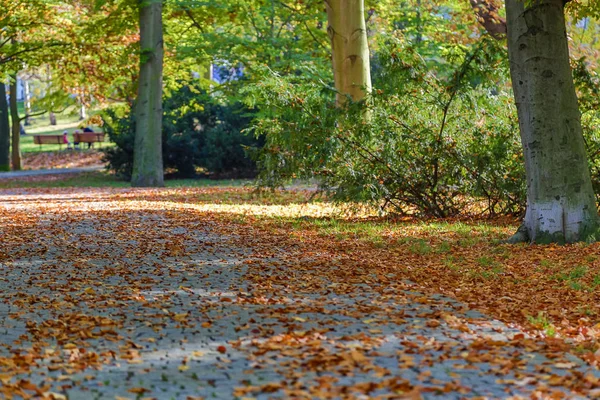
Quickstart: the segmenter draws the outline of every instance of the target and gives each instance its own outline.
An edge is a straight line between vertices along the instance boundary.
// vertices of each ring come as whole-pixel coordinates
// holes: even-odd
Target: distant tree
[[[523,223],[510,242],[527,241],[538,243],[556,242],[567,243],[585,240],[598,230],[599,220],[587,160],[577,99],[569,59],[563,0],[540,0],[532,2],[516,0],[506,0],[509,57],[513,90],[517,107],[527,176],[527,209]]]
[[[136,128],[133,169],[131,186],[150,187],[164,186],[162,151],[162,119],[163,43],[162,20],[162,0],[141,0],[140,5],[139,21],[140,31],[140,70],[136,106]]]

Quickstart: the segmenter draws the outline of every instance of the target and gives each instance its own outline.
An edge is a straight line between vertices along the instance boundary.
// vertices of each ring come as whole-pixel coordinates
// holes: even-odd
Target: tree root
[[[503,243],[512,244],[522,243],[526,243],[530,241],[528,231],[525,225],[523,223],[518,229],[512,236],[507,239],[503,241]]]

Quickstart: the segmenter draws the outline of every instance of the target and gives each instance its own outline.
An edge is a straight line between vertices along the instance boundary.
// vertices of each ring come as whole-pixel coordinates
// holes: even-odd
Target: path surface
[[[399,277],[366,270],[357,275],[338,267],[335,255],[325,255],[319,248],[283,247],[284,242],[220,214],[192,211],[159,191],[121,190],[88,192],[63,190],[51,195],[31,190],[9,195],[0,193],[0,233],[3,245],[0,252],[0,394],[37,392],[51,398],[85,399],[144,398],[168,399],[297,398],[445,398],[586,398],[568,389],[587,380],[592,388],[600,375],[559,349],[530,340],[522,333],[442,296],[424,297]]]
[[[101,171],[101,170],[105,169],[105,166],[99,165],[95,166],[76,168],[55,168],[51,169],[29,170],[16,171],[4,172],[0,172],[0,179],[10,179],[14,178],[36,176],[49,175],[68,174],[81,173]]]

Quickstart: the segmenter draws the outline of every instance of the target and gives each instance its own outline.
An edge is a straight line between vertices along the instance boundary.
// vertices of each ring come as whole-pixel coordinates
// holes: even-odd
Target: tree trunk
[[[80,95],[79,98],[80,105],[79,110],[79,120],[81,121],[86,119],[87,117],[86,108],[85,104],[84,97],[83,95]]]
[[[577,99],[570,67],[563,4],[563,0],[541,0],[530,3],[517,0],[506,0],[509,56],[512,82],[518,114],[522,145],[524,150],[527,184],[527,208],[522,227],[509,241],[528,241],[538,243],[568,243],[585,240],[595,234],[599,221],[588,167]]]
[[[9,112],[9,108],[6,96],[6,88],[4,83],[0,82],[0,171],[10,171],[10,133]]]
[[[325,0],[328,19],[328,34],[330,38],[332,50],[332,61],[335,86],[338,93],[336,97],[336,102],[339,106],[344,104],[348,95],[355,101],[362,100],[371,90],[371,82],[369,52],[364,13],[364,0]]]
[[[17,96],[17,78],[15,73],[10,78],[9,95],[10,93],[10,107],[12,138],[12,158],[11,156],[12,164],[12,168],[14,171],[18,171],[22,169],[21,153],[20,148],[20,124],[21,120],[18,113]]]
[[[52,83],[52,73],[49,65],[46,66],[47,79],[48,83],[46,89],[46,95],[49,95],[51,91],[50,90]],[[50,125],[54,126],[58,124],[57,123],[56,116],[54,112],[50,111],[49,114],[49,119]]]
[[[140,44],[141,48],[140,61],[140,71],[136,104],[136,128],[132,182],[132,186],[149,187],[164,186],[162,151],[162,83],[163,57],[162,5],[160,0],[146,0],[140,3]]]
[[[32,111],[31,108],[31,93],[29,81],[27,79],[23,79],[24,90],[25,94],[25,108],[26,116],[24,124],[25,126],[29,126],[31,123],[29,115],[30,115]]]

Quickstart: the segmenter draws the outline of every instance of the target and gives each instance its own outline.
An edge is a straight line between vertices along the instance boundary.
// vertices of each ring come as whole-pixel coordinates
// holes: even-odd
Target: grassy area
[[[21,137],[20,145],[22,153],[33,152],[45,152],[62,150],[66,150],[66,145],[60,146],[56,144],[45,144],[41,146],[33,144],[33,135],[61,135],[66,129],[70,141],[72,141],[72,135],[75,130],[79,129],[82,122],[79,120],[79,116],[76,108],[71,107],[60,113],[56,113],[57,125],[50,125],[49,115],[48,113],[30,119],[30,125],[24,126],[27,135]],[[18,102],[19,115],[24,115],[25,111],[23,102]],[[108,143],[95,144],[96,148],[107,146],[111,146],[114,144]],[[94,127],[94,131],[103,131],[98,127]],[[93,109],[89,115],[94,115]]]
[[[63,111],[59,113],[55,113],[57,125],[73,124],[77,124],[80,122],[78,113],[76,107],[70,107]],[[46,126],[51,128],[49,117],[49,113],[45,113],[45,114],[38,116],[30,118],[30,125],[24,126],[27,132],[38,132],[40,129],[45,130]],[[22,116],[25,115],[25,111],[24,107],[23,102],[19,102],[18,105],[19,114]]]

